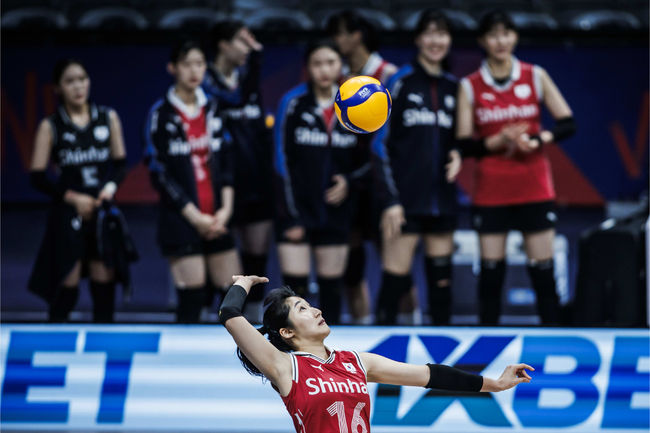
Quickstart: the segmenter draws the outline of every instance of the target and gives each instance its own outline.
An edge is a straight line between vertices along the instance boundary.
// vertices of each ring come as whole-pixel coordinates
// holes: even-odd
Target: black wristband
[[[576,130],[576,126],[574,118],[571,116],[566,118],[557,119],[553,128],[551,132],[553,135],[553,141],[557,142],[564,139],[569,137],[575,134]]]
[[[243,315],[242,311],[247,294],[244,288],[238,285],[232,285],[222,301],[219,311],[220,322],[223,324],[230,318],[241,316]]]
[[[65,188],[56,182],[51,180],[47,175],[46,170],[32,170],[30,173],[30,182],[33,187],[37,190],[43,193],[48,195],[56,200],[61,200],[65,192]]]
[[[472,374],[459,369],[440,364],[427,364],[430,371],[430,376],[429,381],[425,387],[432,389],[478,392],[481,390],[483,383],[483,376]]]
[[[112,159],[112,166],[113,164],[112,171],[109,181],[111,181],[118,185],[123,181],[126,176],[127,172],[127,161],[125,157],[120,158]]]

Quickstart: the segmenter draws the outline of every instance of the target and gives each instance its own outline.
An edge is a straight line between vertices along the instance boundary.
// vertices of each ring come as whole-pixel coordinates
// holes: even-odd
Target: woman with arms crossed
[[[531,379],[526,370],[534,370],[526,364],[509,365],[498,380],[467,373],[455,368],[435,364],[416,365],[397,362],[376,354],[364,352],[331,350],[323,342],[331,331],[319,309],[313,307],[287,287],[272,290],[265,299],[266,308],[261,329],[255,329],[241,314],[246,295],[255,284],[268,282],[268,278],[255,276],[234,276],[232,286],[225,297],[220,310],[221,321],[238,345],[238,354],[245,367],[251,374],[266,377],[281,397],[293,421],[296,432],[340,433],[345,431],[370,432],[370,399],[367,388],[369,382],[460,391],[495,392],[506,390]]]

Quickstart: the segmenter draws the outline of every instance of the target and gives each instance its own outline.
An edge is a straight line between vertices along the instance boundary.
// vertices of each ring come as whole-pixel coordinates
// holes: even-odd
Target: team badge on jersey
[[[407,99],[412,102],[413,102],[418,105],[422,105],[423,103],[423,98],[420,94],[410,93],[407,95]]]
[[[531,87],[527,84],[522,84],[515,86],[514,91],[515,96],[521,99],[526,99],[530,96],[532,92]]]
[[[68,132],[64,132],[62,136],[62,140],[72,143],[76,142],[76,135],[72,133]]]
[[[451,95],[446,95],[444,99],[444,102],[447,108],[449,109],[453,109],[455,105],[455,97]]]
[[[341,364],[343,364],[346,370],[354,374],[358,371],[356,370],[355,366],[351,363],[344,362]]]
[[[105,125],[99,125],[99,126],[94,127],[93,134],[96,140],[102,142],[107,140],[109,136],[110,132],[108,127]]]

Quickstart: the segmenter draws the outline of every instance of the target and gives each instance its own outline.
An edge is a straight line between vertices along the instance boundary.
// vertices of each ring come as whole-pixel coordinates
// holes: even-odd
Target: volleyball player
[[[415,33],[415,43],[418,49],[416,58],[397,72],[388,84],[394,102],[390,122],[376,135],[372,147],[377,157],[378,191],[383,207],[381,223],[383,240],[382,257],[383,274],[377,309],[378,322],[382,324],[395,324],[397,299],[412,286],[411,269],[416,247],[420,240],[424,240],[425,268],[428,285],[429,312],[435,324],[448,325],[450,321],[453,236],[457,218],[456,187],[454,182],[462,161],[454,140],[455,104],[458,84],[457,79],[444,70],[443,62],[451,45],[450,24],[445,15],[433,10],[425,10],[420,16]]]
[[[286,93],[280,103],[275,124],[276,168],[278,184],[277,193],[278,208],[276,226],[279,258],[284,281],[305,297],[313,249],[319,288],[320,307],[330,315],[332,321],[337,322],[340,314],[342,277],[347,259],[349,236],[356,182],[370,169],[367,159],[367,149],[359,147],[358,136],[343,127],[334,115],[334,101],[341,72],[341,58],[334,44],[328,40],[314,42],[308,47],[305,58],[309,80]]]
[[[373,24],[353,10],[345,10],[331,16],[327,23],[327,30],[337,45],[345,60],[343,67],[344,78],[362,75],[371,76],[377,79],[385,85],[397,70],[396,66],[382,58],[377,51],[379,46],[377,31]],[[372,320],[370,313],[370,299],[367,283],[363,278],[366,265],[364,241],[371,241],[377,245],[377,222],[373,210],[375,206],[372,196],[371,176],[368,176],[360,182],[359,194],[353,218],[349,256],[344,275],[344,280],[350,308],[354,321],[358,324],[370,324]],[[407,325],[420,323],[416,286],[400,298],[399,306],[398,323]],[[371,140],[372,135],[360,136],[361,141]]]
[[[437,364],[417,365],[397,362],[373,353],[331,349],[323,342],[331,331],[320,310],[311,306],[287,287],[272,290],[266,297],[263,325],[258,331],[242,315],[241,311],[247,294],[253,285],[268,282],[267,278],[255,276],[233,276],[233,283],[220,308],[220,319],[237,344],[239,356],[244,366],[251,374],[266,377],[282,399],[298,433],[312,432],[329,433],[348,431],[370,432],[370,399],[367,383],[372,382],[455,391],[484,392],[496,392],[509,389],[521,383],[529,383],[531,379],[526,370],[534,371],[532,367],[522,363],[508,366],[497,380],[468,373],[455,368]]]
[[[211,42],[216,53],[213,61],[209,64],[202,87],[208,95],[217,98],[222,107],[225,124],[233,139],[235,200],[232,221],[240,240],[242,265],[245,273],[261,275],[265,274],[272,228],[273,207],[272,192],[272,158],[273,148],[271,131],[265,123],[259,82],[263,47],[241,21],[223,21],[216,24],[211,35]],[[264,285],[258,285],[248,298],[246,309],[247,317],[258,324],[261,320],[261,309],[264,292]]]
[[[157,101],[150,110],[145,131],[145,159],[149,167],[152,184],[161,196],[157,238],[162,252],[169,262],[178,297],[177,321],[183,323],[197,323],[206,298],[206,274],[217,288],[227,288],[228,274],[241,268],[228,223],[233,211],[232,162],[229,156],[227,137],[217,101],[207,98],[201,87],[206,68],[205,56],[199,45],[191,41],[184,41],[174,46],[167,68],[176,81],[164,98]]]
[[[88,271],[93,308],[93,322],[113,322],[115,290],[114,272],[101,261],[97,245],[96,210],[105,201],[111,201],[119,184],[126,174],[126,155],[120,119],[113,109],[89,102],[90,80],[86,68],[79,60],[67,59],[58,62],[54,68],[53,81],[61,102],[55,113],[42,121],[37,130],[31,164],[30,181],[35,188],[51,197],[52,202],[45,236],[29,281],[30,290],[43,296],[49,302],[49,320],[55,322],[67,321],[69,314],[77,304],[82,267]],[[58,175],[55,181],[48,177],[47,170],[50,162],[56,167]]]
[[[546,71],[538,66],[521,61],[513,55],[518,39],[518,34],[511,18],[504,12],[497,11],[488,14],[480,21],[479,42],[487,57],[478,70],[462,80],[458,98],[458,137],[463,140],[464,153],[479,155],[475,171],[476,180],[473,195],[473,226],[480,233],[481,269],[479,281],[480,321],[484,324],[497,324],[501,308],[501,293],[505,275],[506,236],[509,230],[522,231],[528,260],[527,270],[537,296],[537,308],[543,324],[557,323],[559,306],[554,275],[553,251],[556,217],[554,202],[555,194],[549,162],[544,150],[546,146],[570,136],[576,131],[570,107]],[[543,129],[540,120],[542,105],[546,106],[556,121],[552,130]]]

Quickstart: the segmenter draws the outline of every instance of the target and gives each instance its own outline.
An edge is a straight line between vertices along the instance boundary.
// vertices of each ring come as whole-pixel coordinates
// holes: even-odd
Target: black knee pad
[[[307,296],[308,276],[292,276],[283,274],[283,280],[285,285],[290,287],[297,295],[303,298]]]
[[[425,257],[425,268],[428,285],[428,293],[429,311],[435,325],[448,325],[450,321],[452,299],[451,294],[452,262],[451,256],[445,256],[443,257]]]
[[[479,287],[478,287],[480,319],[480,324],[491,325],[497,325],[501,310],[501,297],[502,289],[505,277],[506,265],[504,259],[496,260],[483,259],[481,262],[481,270],[479,278]]]
[[[412,278],[410,274],[404,275],[398,275],[385,271],[382,274],[382,281],[376,309],[376,320],[378,325],[395,325],[400,298],[410,291],[412,284]]]
[[[343,278],[346,287],[353,287],[358,285],[362,282],[364,275],[366,259],[365,254],[365,249],[362,244],[361,246],[356,246],[350,249],[348,257],[348,260]]]
[[[79,286],[69,287],[61,286],[58,290],[58,294],[54,301],[50,304],[48,321],[55,323],[59,323],[68,321],[70,312],[73,310],[78,300],[79,294]]]
[[[178,323],[199,323],[201,310],[205,304],[205,289],[203,285],[199,288],[177,288],[178,306],[177,304],[176,318]]]
[[[342,287],[343,282],[341,277],[331,278],[317,277],[317,281],[319,286],[319,306],[326,321],[330,324],[337,324],[340,322]]]
[[[537,297],[537,310],[543,324],[557,324],[559,321],[559,300],[556,290],[556,283],[554,273],[554,259],[550,259],[539,261],[531,261],[527,266],[527,270]]]
[[[93,303],[93,323],[114,323],[115,297],[115,282],[99,282],[90,280],[90,290]]]
[[[262,255],[258,255],[243,253],[241,256],[244,273],[246,275],[266,276],[266,268],[268,256],[266,254]],[[251,290],[247,297],[247,301],[255,302],[263,300],[266,287],[266,284],[257,284],[251,288]]]

